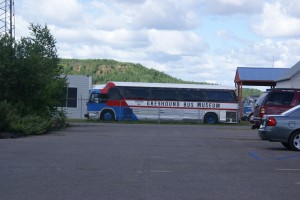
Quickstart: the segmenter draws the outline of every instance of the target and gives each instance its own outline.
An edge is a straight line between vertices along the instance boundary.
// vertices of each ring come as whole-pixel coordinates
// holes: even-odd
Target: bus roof
[[[108,85],[113,84],[116,86],[122,86],[141,87],[157,87],[162,88],[160,87],[169,88],[186,88],[203,89],[220,89],[231,90],[235,90],[236,88],[234,87],[218,85],[200,84],[186,84],[168,83],[155,83],[137,82],[116,82],[110,81],[106,84]]]

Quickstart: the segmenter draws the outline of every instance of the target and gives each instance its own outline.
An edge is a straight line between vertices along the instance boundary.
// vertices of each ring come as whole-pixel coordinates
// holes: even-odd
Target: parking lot
[[[291,199],[297,199],[300,188],[300,153],[287,150],[279,143],[272,143],[260,140],[256,131],[247,126],[220,125],[215,126],[199,125],[118,124],[102,123],[91,124],[82,124],[41,136],[36,136],[14,139],[6,139],[0,140],[0,199],[11,200],[21,199],[32,200],[152,200],[158,200],[243,199],[270,199],[274,200]]]

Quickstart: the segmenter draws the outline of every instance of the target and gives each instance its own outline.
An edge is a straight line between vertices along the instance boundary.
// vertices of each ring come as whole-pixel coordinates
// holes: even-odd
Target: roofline
[[[237,81],[236,83],[239,82],[276,82],[276,80],[239,80],[241,81]]]
[[[292,78],[298,74],[299,74],[299,70],[298,72],[296,72],[292,74],[288,77],[287,78],[277,79],[276,82],[283,81],[291,80]]]
[[[112,83],[116,86],[122,86],[141,87],[155,87],[160,88],[158,87],[173,88],[184,88],[189,89],[187,88],[202,89],[222,89],[233,90],[237,89],[235,87],[218,85],[208,84],[187,84],[169,83],[156,83],[138,82],[116,82],[110,81],[106,84]]]
[[[259,69],[290,69],[288,68],[282,68],[268,67],[236,67],[239,68],[246,68]]]

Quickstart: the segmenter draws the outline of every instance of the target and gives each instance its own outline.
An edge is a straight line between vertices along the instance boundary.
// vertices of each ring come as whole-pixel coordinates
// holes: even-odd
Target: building
[[[87,109],[86,102],[88,101],[89,93],[89,92],[92,88],[92,78],[91,76],[79,75],[68,75],[66,76],[67,80],[66,98],[63,102],[63,106],[62,108],[66,113],[67,117],[73,119],[83,119]]]
[[[280,76],[276,81],[277,82],[276,87],[279,88],[300,88],[300,61],[293,66],[287,71]]]
[[[277,84],[276,80],[284,74],[288,72],[290,70],[287,68],[269,68],[249,67],[238,67],[236,71],[236,73],[234,81],[238,90],[238,97],[240,105],[240,109],[242,106],[242,90],[243,86],[270,86],[270,88],[274,88]],[[241,112],[242,114],[242,110],[241,108]]]

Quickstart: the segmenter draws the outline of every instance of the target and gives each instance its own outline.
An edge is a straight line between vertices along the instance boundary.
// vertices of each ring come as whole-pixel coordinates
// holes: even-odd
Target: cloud
[[[246,0],[206,0],[208,1],[204,1],[204,6],[202,7],[206,8],[206,12],[209,14],[224,15],[228,15],[239,14],[246,15],[258,13],[262,10],[262,4],[261,0],[250,0],[252,1]]]
[[[30,22],[35,22],[37,21],[42,24],[48,23],[47,24],[53,23],[58,25],[67,26],[72,26],[76,24],[81,21],[82,15],[82,5],[76,0],[53,0],[49,1],[39,0],[25,0],[27,1],[22,1],[20,7],[18,6],[17,14],[20,12],[25,19]]]
[[[299,1],[297,0],[291,0],[287,1],[285,0],[281,0],[281,6],[282,4],[285,8],[287,13],[289,13],[289,15],[296,18],[300,18],[300,12],[299,14],[300,6]]]
[[[259,42],[249,43],[248,45],[222,50],[224,53],[217,53],[213,54],[206,52],[200,55],[180,57],[180,59],[175,62],[172,61],[164,63],[168,66],[165,72],[173,76],[178,77],[184,80],[192,80],[192,81],[216,83],[224,85],[234,85],[233,81],[237,67],[275,67],[288,68],[292,66],[300,60],[299,50],[300,46],[300,40],[294,39],[283,41],[274,41],[270,39],[267,39]],[[274,57],[274,63],[272,62]]]
[[[59,44],[68,43],[75,45],[81,45],[104,46],[110,46],[111,48],[130,51],[137,48],[144,48],[149,46],[148,32],[145,30],[135,31],[124,29],[119,29],[110,31],[104,30],[98,30],[86,28],[82,29],[74,27],[75,28],[65,28],[61,27],[51,26],[51,32],[55,37]]]
[[[164,31],[150,30],[149,33],[150,43],[151,43],[149,48],[147,49],[153,52],[160,52],[171,55],[177,55],[181,56],[188,55],[192,55],[201,53],[204,49],[205,45],[202,40],[201,37],[193,32],[171,31]]]
[[[194,3],[186,3],[184,4],[169,0],[163,1],[153,0],[149,0],[143,4],[138,6],[131,10],[132,11],[129,16],[132,22],[131,26],[136,29],[148,29],[171,30],[185,30],[194,28],[200,23],[196,13],[196,9],[193,9]]]
[[[290,12],[287,11],[295,9],[293,9],[291,4],[290,4],[286,7],[282,4],[278,2],[277,2],[273,4],[267,3],[265,3],[263,12],[260,16],[258,20],[261,21],[260,23],[253,25],[253,28],[256,33],[265,37],[299,37],[300,35],[300,19],[293,16],[292,16]],[[294,4],[293,5],[298,5],[298,3]]]

